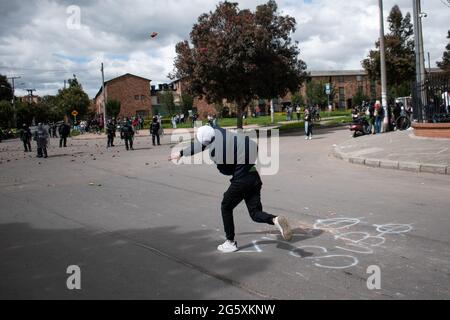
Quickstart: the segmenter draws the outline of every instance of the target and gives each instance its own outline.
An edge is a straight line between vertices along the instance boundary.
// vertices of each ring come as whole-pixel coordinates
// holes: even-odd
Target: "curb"
[[[399,170],[419,173],[423,172],[425,173],[429,173],[445,175],[450,175],[450,166],[444,165],[429,164],[423,163],[405,162],[381,159],[376,159],[356,157],[349,157],[346,153],[338,151],[338,147],[335,146],[332,153],[334,157],[345,161],[354,164],[363,165],[374,168],[378,168]]]

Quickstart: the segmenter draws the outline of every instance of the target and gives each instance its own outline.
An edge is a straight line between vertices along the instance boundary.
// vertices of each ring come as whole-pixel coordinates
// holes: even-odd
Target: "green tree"
[[[34,117],[35,112],[34,112],[33,108],[31,108],[29,104],[25,102],[16,101],[17,122],[18,127],[19,127],[23,124],[31,125]]]
[[[242,129],[242,114],[253,99],[283,96],[289,91],[296,92],[305,77],[306,64],[298,58],[300,52],[297,42],[293,43],[291,35],[295,30],[296,21],[293,17],[279,15],[276,1],[271,0],[265,4],[258,6],[255,12],[239,9],[238,4],[229,2],[220,2],[215,11],[203,14],[199,17],[190,34],[192,48],[187,40],[176,44],[175,73],[170,77],[179,79],[186,78],[189,92],[195,96],[204,97],[208,103],[220,103],[224,99],[231,103],[235,103],[237,107],[237,127]]]
[[[325,87],[326,83],[322,81],[308,81],[306,84],[306,93],[307,103],[310,105],[314,105],[318,104],[321,107],[327,106],[328,102],[328,96],[326,93],[326,89]],[[330,99],[331,102],[334,98],[336,93],[336,88],[335,90],[334,85],[331,89],[329,100]]]
[[[119,114],[121,109],[121,105],[120,101],[116,100],[108,100],[107,104],[106,105],[106,113],[109,117],[116,118],[117,118]]]
[[[358,89],[358,90],[354,96],[352,98],[352,105],[355,106],[361,106],[363,101],[369,102],[368,101],[371,99],[366,95],[365,95],[363,91],[360,89]]]
[[[304,105],[304,100],[302,96],[299,92],[295,92],[292,96],[291,98],[291,102],[293,105],[297,105],[302,106]]]
[[[437,61],[437,66],[440,68],[445,71],[450,71],[450,42],[449,42],[446,47],[446,51],[443,54],[442,61],[438,62]],[[447,39],[450,39],[450,29],[448,32]]]
[[[194,99],[192,95],[188,94],[182,94],[181,98],[182,102],[182,109],[183,113],[186,113],[193,108],[193,103]]]
[[[63,114],[69,116],[75,110],[79,113],[78,118],[81,118],[87,114],[90,103],[90,100],[88,96],[84,91],[81,85],[75,77],[68,80],[69,86],[65,89],[59,89],[57,97],[58,103],[58,107]]]
[[[396,4],[391,10],[388,19],[390,33],[385,35],[386,68],[388,91],[400,96],[410,95],[409,82],[414,79],[415,71],[415,60],[414,49],[413,28],[409,12],[404,17],[399,7]],[[362,61],[362,65],[372,80],[380,80],[380,55],[379,48],[380,44],[378,40],[375,44],[376,50],[371,50],[367,58]]]
[[[11,104],[9,101],[3,100],[4,101],[0,101],[0,127],[7,128],[11,127],[12,125],[14,112]]]
[[[175,106],[173,93],[170,91],[164,91],[159,94],[160,96],[160,100],[161,106],[167,110],[170,116],[174,114],[176,110],[175,111],[176,106]]]
[[[6,76],[0,74],[0,101],[6,100],[7,101],[11,101],[13,97],[12,88]]]

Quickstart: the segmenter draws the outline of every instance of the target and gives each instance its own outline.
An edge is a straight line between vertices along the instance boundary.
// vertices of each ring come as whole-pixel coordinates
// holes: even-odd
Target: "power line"
[[[80,69],[76,68],[72,69],[45,69],[26,67],[18,67],[4,66],[0,65],[0,69],[13,70],[33,71],[36,71],[46,73],[72,73],[75,71],[90,71],[93,69]]]

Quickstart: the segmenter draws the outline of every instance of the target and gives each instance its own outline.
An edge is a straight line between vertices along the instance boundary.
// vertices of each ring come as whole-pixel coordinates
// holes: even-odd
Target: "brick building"
[[[322,84],[330,83],[335,92],[335,96],[330,101],[336,109],[352,108],[352,97],[360,90],[371,99],[378,99],[381,95],[381,83],[370,80],[367,74],[364,70],[337,70],[335,71],[311,71],[309,81],[321,82]],[[204,100],[195,96],[193,106],[194,112],[198,113],[200,118],[204,118],[209,114],[218,114],[218,108],[213,104],[209,104]],[[178,80],[170,84],[162,87],[173,92],[175,101],[180,101],[185,86],[182,81]],[[289,105],[291,102],[292,93],[288,93],[286,96],[273,98],[275,112],[283,111],[285,106]],[[268,114],[270,111],[270,100],[259,99],[254,101],[252,105],[247,109],[250,116],[252,111],[257,105],[263,114]],[[236,109],[234,105],[223,100],[223,105],[228,110],[230,114],[234,113]],[[306,87],[306,82],[299,88],[299,92],[307,104]]]
[[[105,92],[107,101],[116,100],[121,103],[121,109],[118,117],[129,117],[138,115],[146,117],[152,114],[151,80],[128,73],[105,82]],[[95,113],[99,115],[103,114],[102,107],[103,109],[103,93],[101,87],[99,91],[95,97],[93,105]]]
[[[335,71],[310,71],[310,81],[322,82],[323,84],[330,83],[332,88],[334,88],[336,93],[334,97],[330,102],[332,102],[334,107],[339,109],[350,108],[352,107],[352,97],[360,90],[368,97],[371,99],[378,99],[381,95],[381,84],[378,82],[370,80],[366,71],[362,70],[339,70]],[[300,93],[305,100],[307,99],[306,94],[306,85],[303,85],[300,89]]]

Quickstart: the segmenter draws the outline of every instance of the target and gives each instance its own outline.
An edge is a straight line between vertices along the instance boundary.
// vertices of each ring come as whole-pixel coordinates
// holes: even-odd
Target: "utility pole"
[[[270,109],[271,119],[271,123],[274,123],[274,108],[273,99],[271,99],[270,102]]]
[[[103,103],[103,117],[104,127],[106,130],[106,96],[105,87],[104,72],[104,68],[103,61],[101,65],[102,79],[102,85]]]
[[[423,107],[425,104],[424,100],[425,98],[423,87],[424,82],[425,78],[424,55],[423,46],[422,27],[421,20],[421,5],[420,0],[413,0],[413,9],[414,31],[415,57],[416,59],[416,80],[418,100],[420,101],[420,109],[423,117]]]
[[[384,28],[383,5],[383,0],[379,0],[380,32],[380,51],[381,85],[381,90],[382,106],[384,110],[384,114],[387,115],[387,81],[386,70],[385,47]]]
[[[12,82],[12,92],[13,96],[12,100],[13,110],[13,124],[17,129],[17,117],[15,101],[15,79],[19,79],[22,77],[18,76],[14,77],[15,76],[7,78],[10,79]]]

